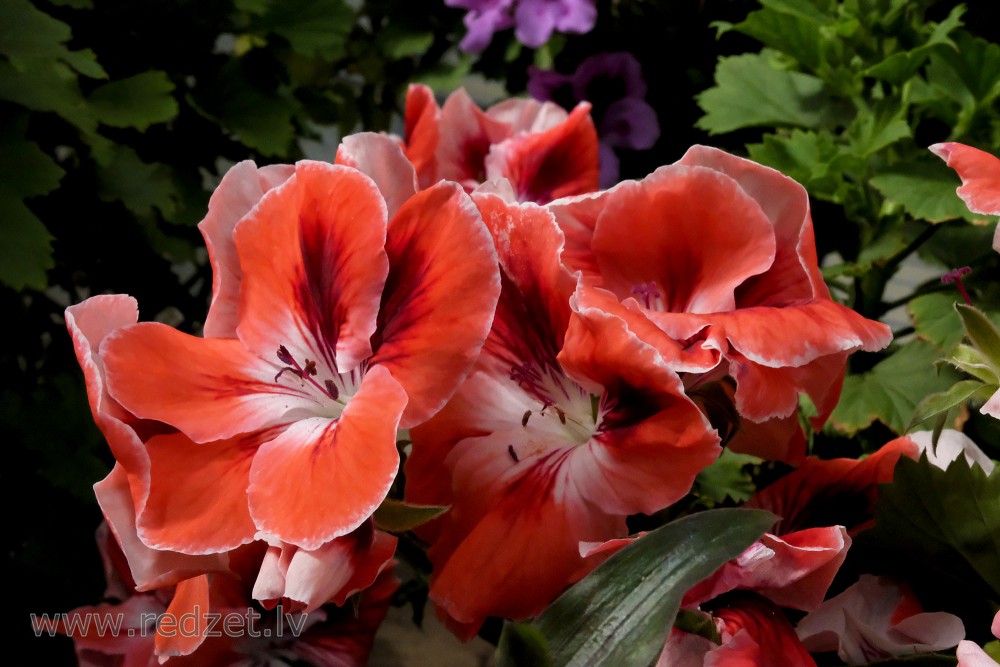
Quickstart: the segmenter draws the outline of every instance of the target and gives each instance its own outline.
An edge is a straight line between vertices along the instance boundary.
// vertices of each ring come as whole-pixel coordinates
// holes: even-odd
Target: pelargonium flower
[[[582,102],[569,113],[554,104],[522,99],[509,99],[482,111],[462,88],[452,93],[439,110],[429,87],[413,84],[408,90],[405,115],[404,147],[407,157],[416,167],[419,187],[425,188],[441,179],[458,182],[469,192],[487,180],[505,178],[510,181],[518,200],[545,203],[557,198],[597,191],[598,186],[598,149],[597,134],[589,114],[590,105]]]
[[[595,24],[597,12],[594,0],[445,0],[446,6],[468,9],[464,22],[468,32],[458,46],[464,51],[474,53],[482,52],[489,44],[495,32],[514,26],[516,38],[528,47],[536,48],[547,42],[554,31],[583,34],[589,32]]]
[[[219,553],[249,542],[257,536],[310,551],[358,530],[385,496],[397,470],[396,428],[419,424],[441,407],[470,369],[488,330],[499,288],[494,249],[477,211],[460,187],[443,182],[412,197],[389,219],[382,195],[370,178],[348,167],[305,161],[288,170],[285,180],[263,191],[261,173],[248,161],[231,170],[214,196],[203,226],[216,280],[204,339],[155,323],[128,324],[106,332],[98,350],[108,395],[132,417],[168,425],[143,442],[148,461],[148,494],[134,498],[137,534],[146,547],[192,554]],[[477,290],[455,300],[468,281]]]
[[[832,300],[818,267],[807,193],[800,185],[776,171],[712,148],[695,146],[677,163],[661,168],[640,181],[626,181],[602,193],[558,200],[549,205],[566,236],[565,262],[583,276],[577,302],[621,317],[636,334],[659,349],[674,370],[685,374],[689,386],[727,376],[736,381],[735,406],[741,416],[756,423],[782,419],[794,426],[801,392],[810,396],[818,411],[813,423],[821,426],[838,401],[848,354],[856,350],[878,351],[892,339],[888,326],[866,319]],[[794,447],[787,442],[761,440],[750,453],[795,462],[804,454],[801,438]]]
[[[944,612],[924,612],[915,596],[905,585],[886,578],[866,574],[842,593],[824,603],[820,608],[804,617],[797,625],[796,631],[805,646],[814,652],[836,651],[839,657],[849,665],[858,665],[896,656],[932,652],[956,646],[965,636],[964,626],[958,617]]]
[[[584,308],[570,309],[575,278],[558,260],[564,240],[549,211],[535,205],[508,203],[497,195],[477,193],[473,196],[495,241],[500,259],[502,290],[492,330],[473,372],[445,408],[426,423],[410,430],[414,448],[406,464],[406,496],[411,502],[452,506],[451,510],[419,533],[431,543],[428,553],[433,566],[429,595],[449,622],[462,636],[471,636],[488,615],[521,618],[537,614],[567,586],[584,575],[586,561],[580,553],[581,542],[600,542],[627,535],[625,516],[636,513],[652,513],[682,498],[690,489],[696,474],[719,455],[718,436],[695,405],[685,396],[678,377],[665,364],[655,349],[632,334],[618,318]]]
[[[569,108],[582,101],[590,102],[600,142],[600,183],[602,187],[609,187],[618,181],[619,161],[614,149],[644,150],[651,148],[659,137],[660,130],[655,110],[645,100],[647,89],[639,61],[629,52],[597,53],[583,60],[572,75],[564,75],[554,71],[530,67],[527,88],[532,97],[541,101],[552,101]]]
[[[981,648],[973,642],[968,640],[963,640],[959,642],[956,652],[958,660],[958,667],[997,667],[998,663],[992,658]],[[1000,638],[1000,611],[994,617],[991,626],[991,630],[994,637]]]

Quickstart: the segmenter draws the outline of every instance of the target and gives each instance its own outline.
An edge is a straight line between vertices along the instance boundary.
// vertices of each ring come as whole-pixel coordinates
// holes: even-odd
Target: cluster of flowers
[[[433,566],[429,593],[439,615],[460,638],[473,637],[487,617],[530,618],[629,540],[626,517],[660,511],[689,494],[696,476],[727,447],[796,468],[747,502],[783,517],[773,531],[686,595],[684,608],[709,608],[722,644],[674,630],[665,646],[661,665],[716,664],[743,656],[755,664],[812,665],[811,651],[833,651],[854,660],[955,646],[965,635],[958,618],[922,611],[903,583],[867,576],[836,598],[824,599],[857,530],[870,521],[878,483],[890,481],[897,459],[926,452],[942,464],[976,448],[952,432],[933,450],[928,437],[899,438],[864,460],[809,458],[799,417],[800,393],[814,404],[813,425],[821,426],[837,402],[849,353],[886,347],[890,330],[832,301],[818,269],[808,198],[802,187],[776,170],[700,145],[645,178],[598,191],[598,139],[586,102],[567,112],[551,103],[512,99],[483,111],[461,90],[439,107],[428,88],[414,86],[407,97],[404,138],[362,132],[344,139],[333,164],[310,162],[262,167],[240,162],[223,177],[201,225],[213,269],[213,297],[201,338],[138,319],[137,303],[126,295],[101,295],[69,308],[66,315],[95,417],[118,463],[95,489],[110,531],[103,541],[117,610],[164,609],[174,615],[260,606],[317,615],[305,634],[283,641],[156,634],[127,641],[78,638],[82,662],[100,655],[129,655],[130,663],[227,664],[247,655],[294,656],[318,665],[363,664],[397,582],[392,573],[397,537],[381,530],[375,511],[399,491],[401,452],[405,454],[405,502],[450,509],[417,529]],[[335,610],[360,591],[359,614]],[[810,612],[794,628],[782,609]]]

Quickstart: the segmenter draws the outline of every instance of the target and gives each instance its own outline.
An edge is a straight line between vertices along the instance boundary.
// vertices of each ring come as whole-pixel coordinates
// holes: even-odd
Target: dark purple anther
[[[284,364],[288,364],[290,365],[294,363],[293,358],[285,346],[281,345],[277,351],[277,356],[279,360]]]
[[[949,284],[954,283],[968,306],[973,306],[972,302],[962,280],[963,277],[970,274],[972,270],[971,267],[966,266],[954,269],[941,277],[942,284]]]
[[[519,459],[513,446],[514,445],[508,445],[508,453],[511,458],[515,463],[519,463]]]
[[[329,379],[325,381],[325,384],[327,392],[333,400],[337,400],[339,397],[339,391],[333,381]]]
[[[659,298],[663,295],[657,290],[655,281],[651,281],[648,283],[642,283],[632,287],[632,294],[641,295],[643,299],[644,304],[647,309],[651,308],[651,299],[655,299]]]

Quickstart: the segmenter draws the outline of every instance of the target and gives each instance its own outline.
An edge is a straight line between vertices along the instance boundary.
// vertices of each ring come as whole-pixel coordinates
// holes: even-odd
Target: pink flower
[[[413,502],[451,505],[450,511],[420,533],[432,543],[428,553],[434,566],[429,596],[463,636],[470,636],[488,615],[521,618],[537,614],[568,585],[583,576],[585,562],[580,553],[580,542],[601,542],[626,535],[625,516],[638,512],[651,513],[678,500],[689,491],[695,475],[719,455],[718,438],[654,348],[634,337],[621,320],[599,311],[570,309],[575,279],[558,261],[564,238],[547,210],[532,204],[513,205],[494,195],[478,194],[473,196],[495,241],[500,259],[502,290],[493,327],[475,369],[446,407],[427,423],[412,430],[413,450],[406,467],[406,497]]]
[[[892,338],[886,325],[867,320],[831,299],[818,268],[807,194],[801,186],[776,171],[712,148],[695,146],[676,164],[663,167],[641,181],[626,181],[602,193],[556,201],[549,205],[567,238],[564,259],[571,269],[582,272],[582,284],[577,301],[619,316],[645,341],[657,347],[675,371],[694,374],[685,378],[687,387],[728,375],[736,381],[735,404],[740,415],[754,422],[795,421],[800,391],[809,395],[819,411],[813,422],[821,425],[837,403],[847,357],[853,350],[880,350]],[[762,457],[798,461],[804,443],[758,441],[745,448]]]
[[[820,608],[804,617],[795,630],[805,646],[812,652],[836,651],[839,657],[852,666],[895,656],[934,652],[955,646],[965,635],[964,627],[959,617],[943,612],[925,613],[914,595],[906,586],[882,577],[862,575],[857,582],[839,595],[825,602]]]
[[[598,142],[588,103],[581,103],[569,114],[555,104],[523,99],[510,99],[482,111],[462,88],[452,93],[439,111],[430,89],[415,84],[409,88],[406,102],[404,143],[406,155],[416,168],[419,186],[425,188],[441,179],[458,182],[469,192],[485,181],[505,178],[510,181],[518,200],[544,203],[560,197],[592,192],[598,189]]]

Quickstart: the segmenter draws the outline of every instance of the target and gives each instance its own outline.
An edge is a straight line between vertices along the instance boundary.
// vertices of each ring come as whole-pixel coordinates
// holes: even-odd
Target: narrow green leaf
[[[957,383],[946,391],[928,396],[918,404],[912,418],[907,426],[905,431],[910,431],[918,424],[942,413],[946,413],[953,408],[963,404],[971,398],[979,390],[984,387],[983,383],[977,380],[965,380]]]
[[[775,522],[776,517],[768,512],[742,509],[715,509],[684,517],[651,532],[622,549],[553,602],[533,623],[547,638],[554,665],[649,665],[658,657],[677,612],[682,596],[695,584],[746,549]]]
[[[527,624],[511,622],[506,622],[502,629],[494,659],[495,667],[552,667],[552,660],[543,634],[536,628]]]
[[[100,122],[113,127],[132,127],[143,130],[153,124],[169,121],[178,114],[178,104],[171,94],[175,87],[164,71],[148,71],[130,77],[105,84],[94,90],[88,98],[89,104],[93,107]]]
[[[979,379],[989,385],[1000,385],[1000,375],[993,368],[981,351],[969,345],[961,344],[955,347],[946,361],[962,371]]]
[[[695,125],[713,135],[728,132],[744,127],[783,125],[810,128],[819,127],[830,119],[832,105],[821,80],[810,75],[774,68],[766,51],[759,54],[746,54],[720,59],[715,74],[716,85],[697,96],[697,102],[706,114]]]
[[[1000,373],[1000,332],[994,324],[979,309],[963,304],[956,304],[955,308],[961,319],[966,333],[972,343],[983,355],[986,361],[995,372]]]
[[[431,506],[410,504],[402,501],[386,498],[375,511],[373,516],[377,527],[385,531],[399,533],[410,530],[442,514],[450,508],[446,506]]]
[[[433,33],[426,31],[416,31],[407,28],[400,24],[390,24],[378,34],[377,41],[383,53],[392,60],[398,60],[423,54],[435,42]]]

